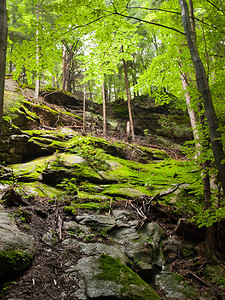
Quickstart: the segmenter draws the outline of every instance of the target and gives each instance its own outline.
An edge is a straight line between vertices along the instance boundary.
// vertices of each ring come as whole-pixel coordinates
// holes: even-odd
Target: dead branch
[[[146,195],[138,197],[135,198],[127,202],[135,213],[140,217],[142,218],[136,227],[138,229],[142,228],[145,223],[147,222],[150,209],[152,201],[156,200],[158,204],[158,201],[159,199],[164,197],[175,192],[183,183],[178,183],[175,187],[170,189],[169,191],[161,193],[162,194],[156,194],[155,196],[151,197]]]

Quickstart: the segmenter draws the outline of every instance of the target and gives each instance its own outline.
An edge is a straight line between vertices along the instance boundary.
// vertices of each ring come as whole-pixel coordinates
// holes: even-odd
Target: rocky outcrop
[[[125,299],[129,300],[133,299],[148,300],[156,300],[160,299],[156,292],[145,282],[135,273],[130,269],[124,265],[119,262],[119,260],[115,259],[110,256],[106,255],[97,255],[93,256],[87,257],[78,261],[76,268],[78,272],[79,283],[81,288],[76,292],[74,294],[79,300],[107,298],[112,299]]]
[[[30,236],[20,231],[17,227],[14,221],[12,216],[11,216],[4,210],[2,206],[0,206],[0,277],[17,271],[21,271],[28,267],[31,263],[35,252],[34,245],[34,239]]]

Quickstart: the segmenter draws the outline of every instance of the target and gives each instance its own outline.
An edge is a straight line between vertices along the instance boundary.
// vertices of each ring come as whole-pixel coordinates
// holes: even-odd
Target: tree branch
[[[184,33],[172,27],[167,26],[157,23],[148,21],[135,17],[125,15],[121,13],[115,12],[116,13],[112,13],[112,15],[118,15],[129,19],[133,19],[138,21],[141,22],[157,26],[172,30],[182,35],[186,35]]]
[[[214,3],[209,0],[205,0],[209,3],[219,11],[221,12],[223,11],[214,4]]]
[[[141,9],[151,11],[157,11],[166,12],[174,14],[181,15],[181,14],[182,13],[173,11],[162,9],[154,8],[138,7],[127,7],[127,9]],[[203,21],[196,17],[192,18],[193,17],[189,17],[199,22],[208,26],[210,26],[216,29],[218,29],[217,27],[211,24],[209,24]]]
[[[172,11],[163,9],[153,8],[139,7],[127,7],[127,9],[141,9],[151,11],[159,11],[171,13],[181,15],[181,13],[179,12]]]

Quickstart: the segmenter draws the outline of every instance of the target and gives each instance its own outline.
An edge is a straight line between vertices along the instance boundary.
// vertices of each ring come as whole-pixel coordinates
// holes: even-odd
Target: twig
[[[190,272],[187,273],[197,280],[202,284],[207,287],[210,287],[210,285],[209,285],[204,281],[196,275]]]

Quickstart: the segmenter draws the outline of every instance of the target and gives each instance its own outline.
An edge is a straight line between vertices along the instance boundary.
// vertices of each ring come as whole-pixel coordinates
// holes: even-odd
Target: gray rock
[[[132,214],[131,212],[127,210],[122,210],[117,209],[113,210],[113,216],[114,216],[116,220],[123,220],[128,217],[132,215]]]
[[[79,224],[78,223],[73,221],[68,221],[70,222],[64,222],[63,227],[66,230],[71,233],[72,236],[81,239],[82,237],[82,239],[86,237],[90,237],[91,233],[91,230],[87,226]],[[94,237],[94,234],[93,235]]]
[[[16,143],[25,143],[29,140],[30,136],[28,135],[23,134],[19,135],[14,135],[16,134],[10,136],[10,140]]]
[[[91,215],[85,214],[81,216],[81,215],[76,216],[76,220],[78,223],[92,227],[94,229],[103,229],[101,228],[109,229],[113,228],[116,224],[116,223],[115,219],[109,216],[103,215]]]
[[[119,228],[109,233],[110,237],[115,241],[119,243],[123,247],[126,254],[132,261],[136,263],[138,268],[142,270],[151,270],[154,264],[163,269],[164,269],[164,259],[162,250],[161,243],[165,235],[164,231],[158,224],[154,223],[148,223],[138,231],[133,227]]]
[[[0,267],[1,265],[0,272],[0,276],[1,276],[9,272],[18,271],[22,270],[27,267],[28,267],[32,260],[33,256],[35,252],[34,245],[34,239],[30,236],[21,232],[17,227],[14,220],[12,216],[5,212],[2,206],[0,206]]]
[[[181,247],[181,243],[177,240],[173,238],[168,238],[168,239],[164,241],[163,246],[163,252],[167,263],[172,263],[177,257],[178,252],[179,254],[179,250]]]
[[[159,300],[160,298],[150,286],[139,277],[136,273],[132,272],[129,268],[122,264],[117,260],[111,257],[106,255],[99,256],[95,256],[87,257],[79,260],[76,266],[76,269],[78,272],[79,283],[80,289],[75,292],[74,296],[81,300],[106,298],[108,297],[111,299],[122,299]]]
[[[95,255],[105,254],[117,259],[119,259],[120,262],[124,264],[128,264],[129,262],[129,260],[127,256],[125,255],[123,247],[122,247],[118,245],[107,245],[100,243],[79,243],[78,246],[79,250],[85,254],[90,256]]]
[[[85,162],[85,159],[79,156],[73,154],[63,153],[65,154],[61,154],[60,156],[62,159],[64,163],[64,167],[65,166],[69,167],[75,164],[80,164]]]
[[[67,221],[69,222],[64,222],[63,224],[63,228],[68,231],[69,229],[69,231],[73,231],[75,234],[78,230],[79,232],[81,231],[87,234],[91,233],[90,232],[90,229],[86,226],[76,223],[78,222],[72,221]]]
[[[166,293],[168,297],[175,299],[183,300],[190,299],[197,299],[198,295],[197,291],[181,276],[177,274],[170,272],[163,272],[165,273],[158,274],[157,273],[155,282],[156,286],[162,290]]]
[[[48,231],[48,232],[43,235],[42,240],[46,245],[53,247],[57,244],[58,240],[58,239],[55,233],[51,230]]]
[[[66,247],[71,248],[77,249],[77,247],[79,243],[79,241],[77,239],[69,238],[67,239],[66,239],[62,242]]]

